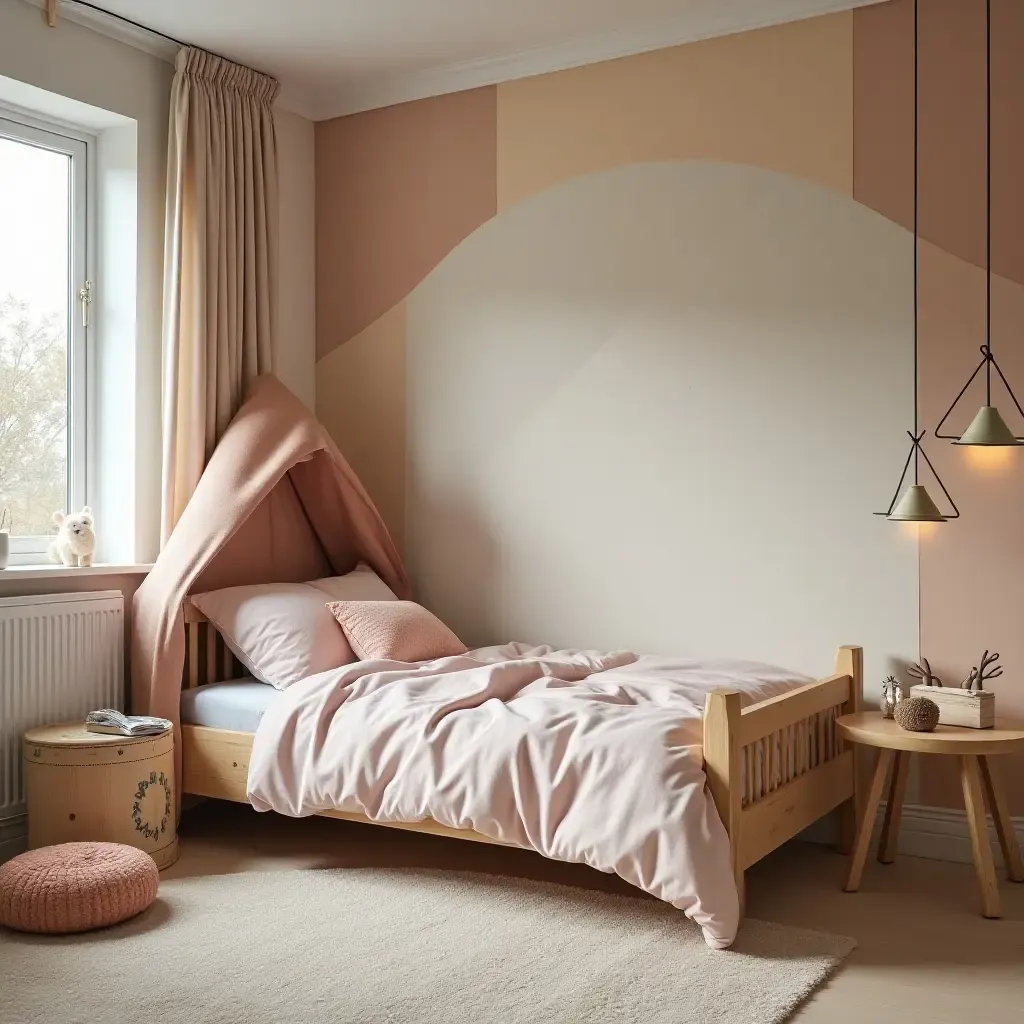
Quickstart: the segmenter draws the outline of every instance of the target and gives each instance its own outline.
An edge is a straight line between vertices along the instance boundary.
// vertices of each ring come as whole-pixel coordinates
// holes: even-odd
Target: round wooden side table
[[[116,842],[134,846],[151,855],[160,870],[172,865],[178,856],[175,816],[173,731],[156,736],[133,738],[88,732],[82,723],[77,722],[30,729],[23,738],[28,814],[28,839],[30,849],[67,842],[82,841]]]
[[[989,919],[1001,917],[998,883],[987,829],[986,798],[992,813],[1009,880],[1024,883],[1024,866],[1007,803],[991,759],[997,754],[1024,754],[1024,724],[997,720],[995,729],[974,729],[940,725],[931,733],[904,732],[895,721],[873,711],[840,716],[835,723],[840,736],[849,742],[879,748],[879,757],[857,834],[845,891],[856,892],[860,885],[874,824],[891,767],[891,778],[878,856],[880,863],[892,863],[895,859],[902,807],[907,784],[910,754],[917,753],[957,756],[972,847],[973,860],[980,887],[982,914]]]

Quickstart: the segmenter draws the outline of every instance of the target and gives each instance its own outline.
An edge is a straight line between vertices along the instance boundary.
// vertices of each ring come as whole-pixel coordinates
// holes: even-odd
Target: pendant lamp
[[[914,144],[913,229],[913,291],[914,297],[913,330],[914,430],[907,432],[912,444],[895,492],[887,510],[876,514],[897,522],[942,522],[959,517],[960,513],[921,444],[926,431],[918,429],[918,351],[919,319],[918,315],[919,281],[918,251],[919,245],[919,129],[918,106],[919,0],[914,1],[914,26],[913,91],[914,107],[913,122]],[[922,458],[952,509],[951,513],[942,513],[920,479],[920,462]],[[913,480],[901,497],[901,492],[912,465]]]
[[[1024,438],[1016,437],[992,402],[992,370],[997,373],[1023,421],[1024,411],[992,353],[991,313],[992,309],[991,212],[992,172],[992,68],[991,49],[992,33],[991,0],[986,0],[986,311],[985,342],[980,349],[982,359],[937,426],[934,435],[962,446],[999,447],[1017,446],[1024,443]],[[945,423],[982,370],[985,374],[985,402],[968,427],[960,436],[942,433]]]

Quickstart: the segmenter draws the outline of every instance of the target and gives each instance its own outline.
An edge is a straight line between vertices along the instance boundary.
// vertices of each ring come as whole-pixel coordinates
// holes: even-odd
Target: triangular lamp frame
[[[982,359],[941,419],[934,432],[937,438],[959,442],[961,435],[957,434],[949,435],[942,433],[942,428],[979,374],[985,369],[986,375],[986,406],[991,406],[991,369],[994,368],[1006,391],[1013,402],[1023,422],[1024,420],[1024,409],[998,364],[988,344],[980,346]],[[1019,443],[1024,442],[1024,437],[1015,434],[1015,440]]]
[[[960,518],[960,512],[938,473],[921,444],[923,438],[927,431],[923,429],[917,436],[911,431],[906,431],[912,442],[904,467],[892,499],[886,511],[872,513],[875,515],[888,518],[892,513],[900,497],[904,482],[913,461],[915,467],[914,478],[917,482],[917,456],[922,457],[953,511],[951,514],[943,513],[945,520],[954,520]]]

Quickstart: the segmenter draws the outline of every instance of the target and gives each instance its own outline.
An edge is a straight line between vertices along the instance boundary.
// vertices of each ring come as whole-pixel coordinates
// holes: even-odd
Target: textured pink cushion
[[[40,848],[20,855],[0,866],[0,924],[22,931],[56,934],[85,931],[114,924],[134,916],[150,906],[156,897],[160,873],[153,859],[143,851],[124,844],[75,842]]]
[[[341,626],[352,649],[360,660],[390,660],[406,662],[426,661],[465,653],[467,649],[449,628],[426,609],[412,601],[340,601],[329,603],[327,607]]]

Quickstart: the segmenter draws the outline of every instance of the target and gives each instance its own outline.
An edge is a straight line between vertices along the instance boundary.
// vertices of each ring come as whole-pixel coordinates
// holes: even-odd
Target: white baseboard
[[[899,841],[899,852],[912,856],[966,863],[972,862],[972,853],[966,814],[961,810],[931,807],[920,805],[906,805],[903,811]],[[997,864],[1002,864],[1002,857],[992,817],[988,816],[989,837]],[[1024,848],[1024,818],[1015,816],[1012,820],[1019,844]],[[877,828],[880,832],[884,806],[880,811]]]
[[[911,804],[904,804],[898,847],[899,853],[909,856],[971,864],[972,853],[965,811]],[[825,844],[835,843],[836,825],[834,819],[824,819],[801,834],[802,840]],[[988,816],[989,839],[997,865],[1002,865],[1002,858],[992,818]],[[1012,818],[1019,845],[1024,846],[1024,817]],[[885,802],[880,807],[874,830],[873,845],[877,844],[885,811]]]

